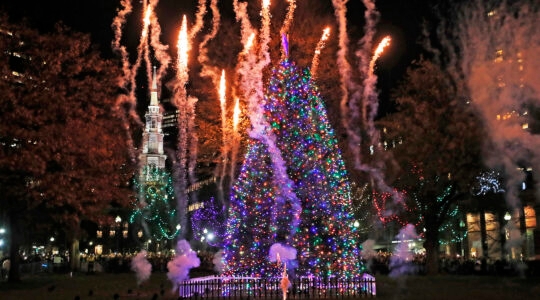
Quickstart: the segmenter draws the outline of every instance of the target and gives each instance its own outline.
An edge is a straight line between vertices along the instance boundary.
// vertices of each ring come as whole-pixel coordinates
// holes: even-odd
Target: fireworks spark
[[[375,51],[372,59],[370,63],[370,70],[372,73],[374,66],[375,62],[379,59],[381,55],[384,51],[387,46],[389,46],[391,41],[391,37],[389,36],[385,36],[378,45]]]
[[[330,27],[326,27],[323,31],[321,38],[318,43],[315,50],[314,55],[312,62],[311,71],[312,78],[315,78],[317,73],[320,55],[321,52],[325,45],[327,40],[328,40],[330,33]]]
[[[182,21],[181,28],[179,32],[177,45],[178,51],[177,66],[179,71],[182,70],[186,70],[187,72],[188,61],[189,43],[188,39],[187,26],[187,19],[184,14]]]
[[[238,128],[240,115],[241,112],[240,107],[239,98],[236,98],[235,104],[233,112],[233,132],[236,133],[238,132]]]
[[[284,22],[280,31],[281,36],[287,36],[291,25],[296,7],[296,3],[295,0],[288,0],[289,5],[288,8],[286,16]],[[283,57],[287,57],[288,55],[288,49],[283,49],[282,56]]]

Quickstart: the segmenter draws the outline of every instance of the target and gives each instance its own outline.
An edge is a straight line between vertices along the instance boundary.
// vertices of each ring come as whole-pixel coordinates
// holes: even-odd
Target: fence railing
[[[179,296],[188,299],[198,299],[202,298],[211,299],[255,299],[259,298],[274,299],[284,299],[281,284],[281,278],[230,277],[207,276],[180,282],[177,285]],[[291,280],[286,296],[287,299],[347,299],[376,296],[376,285],[375,278],[369,274],[365,274],[361,277],[355,278],[342,278],[308,277]]]

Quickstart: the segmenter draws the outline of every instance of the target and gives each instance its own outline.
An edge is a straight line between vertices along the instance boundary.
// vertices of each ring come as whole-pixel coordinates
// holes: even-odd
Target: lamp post
[[[512,251],[508,251],[507,246],[506,244],[509,237],[509,234],[508,225],[511,219],[511,214],[507,211],[504,215],[503,217],[504,221],[504,232],[502,229],[501,232],[502,250],[501,248],[503,260],[504,259],[508,259]]]
[[[3,249],[6,242],[5,241],[5,235],[6,231],[5,228],[1,227],[0,230],[0,260],[3,256]]]
[[[120,216],[118,214],[115,219],[116,227],[115,236],[116,234],[117,240],[117,249],[118,253],[120,253],[121,245],[121,241],[122,235],[121,228],[122,230],[121,224],[122,220]]]

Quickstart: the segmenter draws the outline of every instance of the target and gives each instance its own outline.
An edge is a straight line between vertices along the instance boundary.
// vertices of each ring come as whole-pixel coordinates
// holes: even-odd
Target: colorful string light
[[[172,178],[168,172],[164,169],[149,166],[145,166],[142,171],[142,176],[146,179],[141,183],[136,177],[134,184],[139,196],[132,204],[134,208],[128,222],[139,224],[148,229],[145,233],[155,240],[171,240],[178,236],[181,228],[179,228],[177,212],[175,207],[176,203]]]
[[[247,153],[239,177],[233,186],[225,244],[225,259],[229,274],[248,276],[280,276],[281,270],[267,258],[270,246],[278,242],[297,249],[297,268],[290,271],[300,275],[323,275],[354,276],[366,270],[359,260],[360,243],[352,212],[351,201],[351,188],[335,135],[326,115],[326,109],[308,70],[301,71],[286,58],[274,69],[264,99],[264,116],[271,127],[266,129],[276,137],[276,143],[286,164],[287,174],[294,186],[290,187],[301,202],[302,208],[299,225],[291,236],[288,226],[294,218],[290,202],[283,201],[284,205],[276,208],[277,197],[282,197],[280,185],[287,184],[276,180],[268,148],[263,141],[255,139],[249,141]]]

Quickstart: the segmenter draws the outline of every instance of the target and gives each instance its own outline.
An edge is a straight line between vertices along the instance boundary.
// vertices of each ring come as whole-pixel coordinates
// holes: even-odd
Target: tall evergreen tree
[[[231,274],[275,276],[276,263],[269,260],[269,248],[276,243],[296,249],[298,260],[297,275],[337,275],[350,276],[362,272],[363,268],[358,260],[359,252],[359,243],[351,209],[351,189],[343,160],[333,131],[327,119],[325,107],[308,70],[301,70],[286,58],[274,70],[265,95],[264,116],[270,127],[267,133],[273,137],[283,159],[287,174],[293,186],[288,186],[300,203],[301,209],[296,217],[295,199],[280,200],[279,197],[287,197],[282,192],[281,180],[276,180],[276,171],[272,162],[274,156],[264,141],[254,139],[250,141],[245,160],[238,180],[233,184],[225,256]],[[300,221],[293,227],[296,218]]]
[[[224,206],[217,202],[219,201],[213,197],[207,201],[201,202],[203,206],[193,212],[191,218],[191,225],[194,238],[201,241],[206,241],[209,245],[214,246],[221,244],[224,235],[225,227],[225,221]]]

